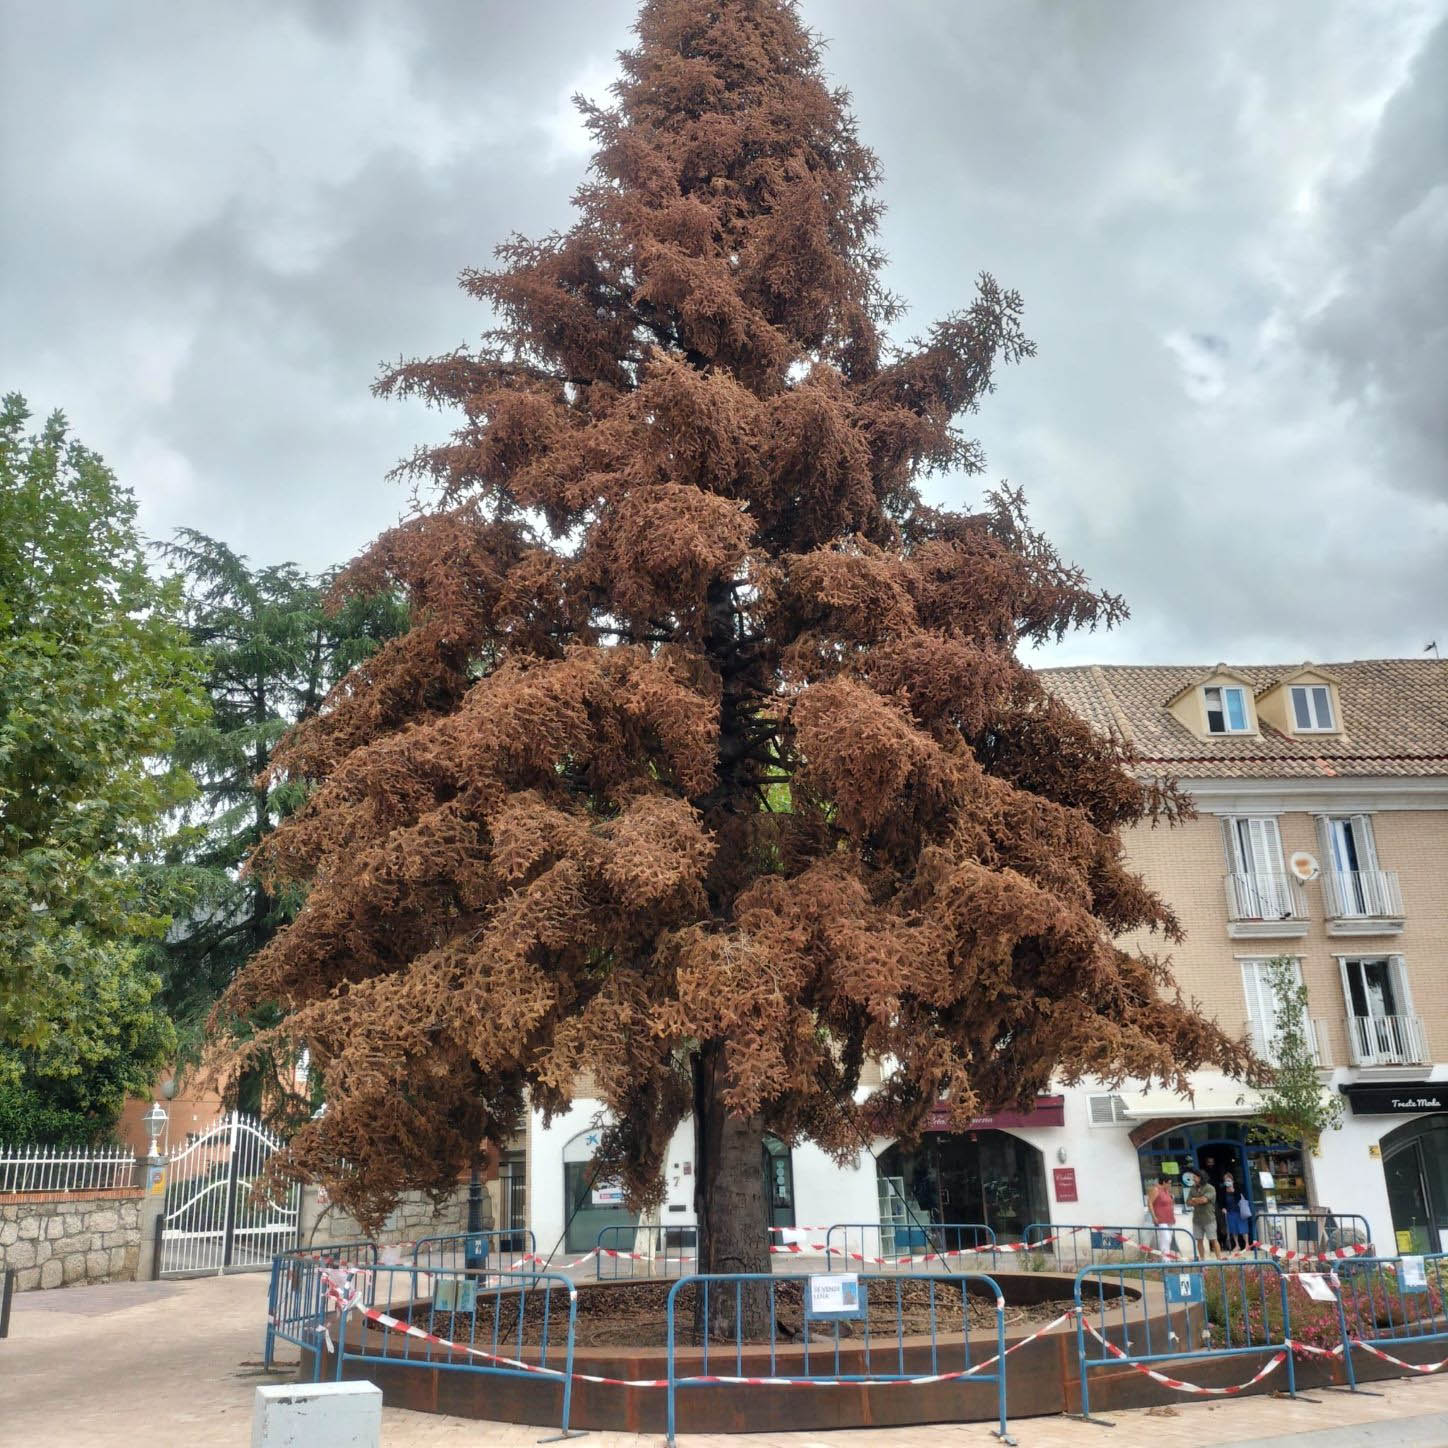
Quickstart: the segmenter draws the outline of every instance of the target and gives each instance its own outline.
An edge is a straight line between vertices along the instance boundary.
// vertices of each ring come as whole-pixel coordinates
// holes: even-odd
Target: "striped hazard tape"
[[[561,1380],[570,1376],[576,1381],[605,1385],[649,1389],[667,1388],[669,1379],[622,1379],[550,1368],[489,1352],[433,1334],[375,1308],[354,1302],[348,1308],[380,1327],[441,1348],[487,1361],[498,1367]],[[981,1375],[1001,1358],[999,1353],[961,1370],[910,1377],[854,1378],[848,1380],[833,1378],[722,1375],[718,1374],[690,1375],[686,1380],[691,1384],[810,1387],[854,1387],[926,1385],[961,1380]],[[1008,1357],[1074,1317],[1070,1310],[1006,1350]],[[1004,1308],[1004,1299],[997,1299],[998,1308]]]
[[[1232,1396],[1242,1393],[1267,1377],[1287,1360],[1287,1350],[1280,1351],[1251,1378],[1244,1383],[1223,1387],[1207,1387],[1187,1383],[1155,1370],[1131,1359],[1127,1353],[1109,1341],[1088,1321],[1083,1325],[1112,1356],[1164,1386],[1176,1391],[1197,1395]],[[1284,1349],[1292,1345],[1284,1343]]]
[[[1373,1254],[1372,1244],[1358,1244],[1325,1252],[1300,1251],[1254,1241],[1249,1250],[1253,1252],[1264,1253],[1277,1260],[1289,1262],[1306,1261],[1324,1262],[1345,1260],[1359,1256]],[[1241,1256],[1234,1252],[1233,1257]]]

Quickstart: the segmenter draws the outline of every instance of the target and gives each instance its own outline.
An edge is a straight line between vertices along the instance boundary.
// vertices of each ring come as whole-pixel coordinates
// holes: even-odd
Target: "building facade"
[[[920,1240],[922,1223],[980,1223],[1015,1241],[1034,1223],[1140,1225],[1147,1182],[1192,1168],[1245,1185],[1254,1207],[1284,1214],[1293,1247],[1328,1230],[1318,1217],[1363,1218],[1377,1243],[1422,1251],[1448,1246],[1448,665],[1427,659],[1270,667],[1090,667],[1042,671],[1047,687],[1094,726],[1131,744],[1144,775],[1175,777],[1194,799],[1197,817],[1174,828],[1138,827],[1125,839],[1130,862],[1175,909],[1188,935],[1172,954],[1181,992],[1270,1060],[1277,1004],[1265,981],[1269,961],[1287,956],[1308,994],[1310,1039],[1324,1085],[1344,1098],[1344,1122],[1310,1153],[1297,1141],[1261,1140],[1252,1127],[1255,1093],[1213,1072],[1198,1073],[1190,1100],[1141,1082],[1063,1086],[1031,1110],[983,1116],[966,1132],[931,1131],[913,1148],[881,1139],[844,1170],[811,1146],[767,1142],[760,1156],[774,1227],[809,1241],[828,1223],[883,1224],[880,1243],[898,1248]],[[570,1112],[547,1126],[531,1121],[524,1152],[528,1216],[541,1248],[585,1252],[610,1228],[607,1240],[626,1245],[634,1224],[611,1185],[592,1180],[590,1139],[601,1111],[584,1084]],[[693,1132],[687,1123],[673,1139],[661,1227],[693,1225]]]

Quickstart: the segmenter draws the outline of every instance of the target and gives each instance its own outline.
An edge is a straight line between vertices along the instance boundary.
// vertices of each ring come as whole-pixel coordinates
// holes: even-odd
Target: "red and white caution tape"
[[[1249,1250],[1264,1253],[1278,1260],[1288,1262],[1307,1261],[1322,1262],[1348,1259],[1372,1253],[1374,1249],[1371,1244],[1355,1244],[1348,1247],[1321,1252],[1300,1251],[1254,1241]]]
[[[498,1366],[557,1379],[571,1376],[573,1380],[603,1385],[650,1389],[667,1388],[668,1379],[627,1380],[576,1372],[570,1375],[559,1369],[546,1367],[492,1353],[433,1334],[374,1308],[354,1303],[354,1308],[367,1320],[385,1328],[444,1349],[482,1359]],[[810,1387],[854,1387],[926,1385],[959,1380],[979,1375],[999,1359],[997,1355],[962,1370],[907,1378],[893,1377],[875,1379],[805,1378],[707,1374],[678,1379],[693,1384]],[[1067,1313],[1007,1350],[1007,1356],[1071,1317],[1073,1313]]]
[[[1197,1395],[1230,1396],[1239,1394],[1256,1385],[1284,1363],[1289,1355],[1285,1350],[1279,1352],[1250,1379],[1241,1384],[1224,1387],[1205,1387],[1184,1382],[1131,1360],[1128,1354],[1100,1334],[1088,1321],[1084,1326],[1105,1348],[1113,1356],[1162,1385],[1176,1391]]]
[[[1354,1345],[1389,1363],[1417,1374],[1430,1374],[1438,1372],[1448,1365],[1448,1357],[1431,1364],[1413,1364],[1396,1357],[1366,1341],[1355,1339]]]

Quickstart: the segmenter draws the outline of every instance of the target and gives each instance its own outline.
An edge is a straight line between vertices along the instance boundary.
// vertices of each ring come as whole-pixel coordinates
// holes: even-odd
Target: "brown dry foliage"
[[[343,681],[323,713],[295,730],[273,767],[314,784],[310,802],[262,846],[253,868],[310,892],[299,918],[249,964],[223,1004],[232,1013],[275,1001],[288,1013],[278,1036],[307,1045],[326,1082],[328,1111],[302,1128],[277,1170],[324,1179],[344,1206],[374,1222],[405,1186],[447,1191],[483,1141],[504,1142],[532,1102],[557,1111],[586,1069],[615,1118],[604,1148],[638,1203],[656,1196],[669,1133],[690,1108],[694,1056],[727,1041],[726,1107],[848,1157],[866,1133],[911,1134],[943,1095],[959,1116],[1028,1100],[1056,1075],[1177,1079],[1206,1061],[1237,1068],[1240,1050],[1175,995],[1165,963],[1121,950],[1114,937],[1145,925],[1175,935],[1173,916],[1123,865],[1118,829],[1181,803],[1136,783],[1125,752],[1052,702],[1015,653],[1019,645],[1120,619],[1120,601],[1096,592],[1027,526],[1019,497],[1003,490],[975,514],[922,507],[916,482],[930,472],[981,468],[978,447],[956,427],[991,388],[995,367],[1029,355],[1017,296],[983,275],[972,303],[904,351],[882,340],[898,306],[879,283],[877,167],[792,6],[780,0],[649,0],[611,110],[584,106],[598,149],[569,231],[501,247],[498,267],[463,279],[501,320],[478,351],[398,364],[378,387],[463,413],[454,438],[405,465],[438,495],[436,509],[386,535],[349,568],[340,590],[405,592],[414,626]],[[866,1058],[893,1063],[881,1088],[855,1101]]]

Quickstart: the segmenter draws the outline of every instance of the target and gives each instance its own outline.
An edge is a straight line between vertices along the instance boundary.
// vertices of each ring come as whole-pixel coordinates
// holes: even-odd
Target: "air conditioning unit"
[[[1317,879],[1320,874],[1320,867],[1316,858],[1308,851],[1299,851],[1292,854],[1288,863],[1289,870],[1296,879],[1305,883]]]

